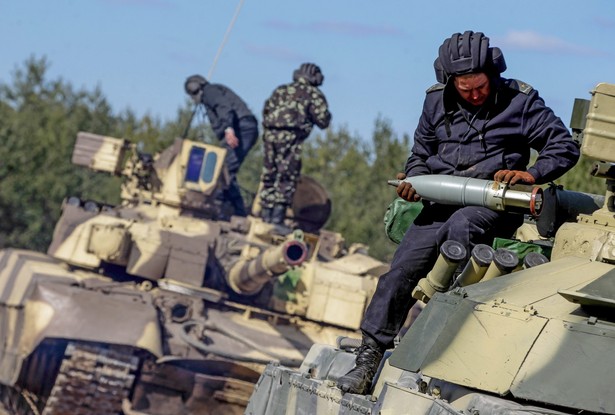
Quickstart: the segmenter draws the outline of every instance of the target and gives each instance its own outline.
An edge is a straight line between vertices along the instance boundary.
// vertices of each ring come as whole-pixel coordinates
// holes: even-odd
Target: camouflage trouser
[[[262,207],[267,208],[271,208],[275,205],[290,205],[296,189],[296,184],[299,178],[301,169],[301,161],[302,143],[306,137],[302,134],[298,134],[295,130],[270,129],[265,129],[263,137],[264,153],[264,163],[261,179],[263,187],[260,195]]]

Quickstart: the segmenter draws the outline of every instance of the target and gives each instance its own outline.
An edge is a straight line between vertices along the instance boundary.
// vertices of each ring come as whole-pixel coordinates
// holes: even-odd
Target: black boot
[[[260,212],[260,216],[263,221],[267,223],[271,223],[272,212],[272,208],[268,207],[263,207]]]
[[[368,337],[364,336],[362,343],[358,350],[358,354],[355,361],[355,367],[337,381],[337,386],[345,393],[360,394],[364,395],[370,390],[373,379],[377,371],[383,356],[385,348],[378,345],[375,341]]]
[[[275,204],[272,210],[271,218],[271,222],[269,222],[273,224],[282,225],[284,222],[285,217],[286,219],[286,212],[287,208],[286,205]]]

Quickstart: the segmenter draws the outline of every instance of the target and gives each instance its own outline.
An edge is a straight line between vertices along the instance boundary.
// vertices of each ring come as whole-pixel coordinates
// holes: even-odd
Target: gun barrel
[[[421,197],[434,202],[444,204],[466,206],[483,206],[497,211],[514,210],[528,211],[535,216],[539,216],[543,203],[543,190],[539,187],[524,185],[518,185],[510,186],[506,183],[488,180],[445,175],[426,175],[407,178],[403,180],[388,180],[388,185],[398,186],[403,182],[411,183]]]
[[[284,273],[294,266],[302,264],[307,257],[308,248],[302,240],[294,239],[286,241],[278,246],[274,246],[264,251],[254,259],[249,260],[241,259],[231,268],[227,276],[227,280],[232,289],[237,293],[245,295],[254,294],[261,290],[264,285],[271,279]]]

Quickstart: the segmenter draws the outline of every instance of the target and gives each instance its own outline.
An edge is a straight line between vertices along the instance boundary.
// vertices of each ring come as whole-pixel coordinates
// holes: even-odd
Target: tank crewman
[[[216,136],[223,142],[223,146],[227,149],[226,163],[230,177],[230,184],[221,197],[232,204],[236,216],[246,216],[247,212],[245,206],[236,177],[238,171],[249,151],[255,144],[259,133],[257,120],[244,101],[233,91],[225,85],[210,83],[202,75],[194,75],[187,78],[185,82],[185,89],[188,94],[197,105],[202,104],[205,108],[210,124]]]
[[[303,141],[309,136],[314,124],[323,129],[329,126],[331,118],[326,99],[319,87],[323,83],[324,77],[319,67],[312,63],[303,63],[293,74],[293,82],[277,87],[266,101],[263,110],[263,124],[264,164],[261,178],[262,188],[260,193],[261,207],[261,217],[266,223],[283,224],[287,207],[291,204],[301,169],[301,154]]]
[[[405,172],[397,175],[399,179],[428,174],[444,174],[516,183],[543,184],[558,178],[575,165],[579,157],[579,148],[562,122],[545,103],[536,90],[526,83],[499,76],[507,68],[500,48],[489,46],[489,38],[478,32],[455,33],[441,44],[434,66],[438,83],[427,90],[422,113],[414,137],[412,152],[405,165]],[[471,251],[476,244],[483,243],[491,245],[494,237],[510,238],[523,221],[523,215],[495,211],[479,206],[457,207],[423,201],[424,208],[406,232],[395,253],[389,271],[382,276],[361,324],[363,337],[353,369],[338,380],[338,387],[344,392],[364,394],[368,392],[385,350],[391,347],[412,305],[417,301],[411,295],[420,278],[425,277],[436,261],[440,246],[447,240],[459,241]],[[411,184],[402,182],[397,188],[397,194],[408,202],[422,199]],[[538,150],[538,157],[529,169],[530,149]]]

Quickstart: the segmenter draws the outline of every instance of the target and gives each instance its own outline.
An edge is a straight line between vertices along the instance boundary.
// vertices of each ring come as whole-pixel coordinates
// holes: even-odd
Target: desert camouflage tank
[[[340,234],[322,229],[332,207],[324,188],[306,176],[302,179],[286,225],[269,225],[255,216],[231,217],[230,221],[217,220],[222,210],[216,196],[228,183],[224,148],[179,138],[170,148],[153,157],[139,152],[136,145],[126,140],[82,132],[77,135],[72,163],[124,177],[119,207],[71,196],[66,199],[47,254],[15,249],[0,250],[0,400],[10,414],[241,414],[263,369],[271,360],[287,367],[298,367],[313,343],[330,343],[357,330],[363,311],[375,288],[376,278],[389,266],[369,256],[361,243],[347,247]]]
[[[538,201],[538,218],[523,225],[517,233],[517,240],[504,247],[477,245],[467,263],[457,265],[463,246],[445,243],[435,266],[413,293],[428,302],[393,350],[387,352],[368,395],[343,394],[336,386],[337,379],[353,367],[355,341],[343,338],[336,347],[320,344],[313,347],[299,369],[291,369],[279,364],[270,364],[260,378],[245,413],[252,415],[313,414],[439,414],[614,414],[615,408],[613,394],[615,335],[615,211],[614,205],[615,161],[615,85],[601,83],[593,89],[591,101],[576,100],[571,126],[585,156],[597,160],[591,174],[607,180],[605,197],[574,192],[551,186],[542,192],[528,192],[525,197],[526,206]],[[478,204],[502,208],[506,203],[506,186],[491,182],[485,187],[472,185],[462,191],[463,196],[483,194]],[[518,193],[512,205],[522,206]],[[432,188],[432,196],[440,190]]]

